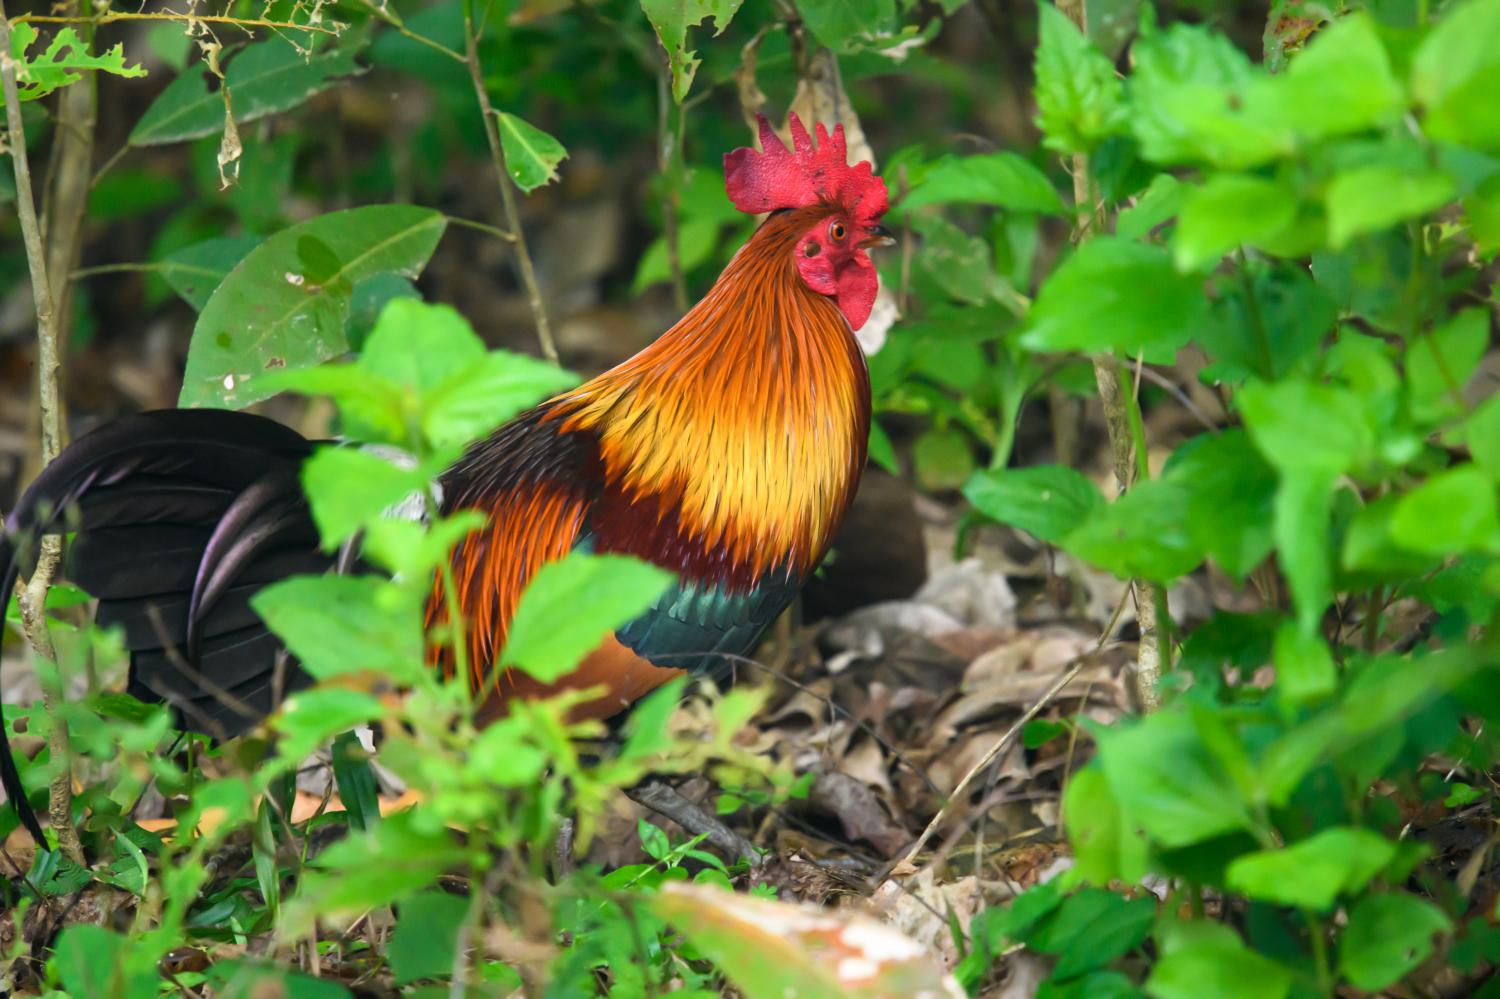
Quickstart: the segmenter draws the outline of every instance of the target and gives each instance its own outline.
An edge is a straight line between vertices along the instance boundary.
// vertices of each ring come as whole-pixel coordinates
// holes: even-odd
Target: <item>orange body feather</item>
[[[562,557],[587,534],[595,551],[628,553],[676,571],[684,580],[748,592],[770,573],[800,581],[817,566],[850,504],[864,461],[871,412],[865,358],[834,301],[809,289],[798,274],[792,253],[799,237],[825,209],[815,206],[771,216],[735,257],[706,297],[650,347],[611,370],[524,415],[475,447],[444,481],[446,509],[482,509],[489,521],[460,544],[452,559],[458,606],[466,626],[465,649],[472,682],[507,696],[525,696],[604,683],[610,692],[599,704],[602,717],[679,672],[654,667],[611,639],[574,674],[551,687],[497,674],[494,665],[522,590],[540,565]],[[446,595],[438,581],[428,607],[429,624],[446,621]],[[445,670],[454,669],[454,653],[448,647],[436,653]]]

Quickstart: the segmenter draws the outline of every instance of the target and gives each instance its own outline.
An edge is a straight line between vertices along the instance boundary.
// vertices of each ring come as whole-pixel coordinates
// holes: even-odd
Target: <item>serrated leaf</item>
[[[668,57],[672,81],[672,93],[675,101],[680,104],[684,100],[691,85],[700,62],[695,52],[686,49],[687,30],[710,18],[714,20],[716,38],[727,27],[744,0],[641,0],[641,5]]]
[[[1037,123],[1044,133],[1043,145],[1060,152],[1089,152],[1105,138],[1124,130],[1127,121],[1122,85],[1108,59],[1050,1],[1039,4],[1039,42],[1035,64]]]
[[[1493,99],[1500,90],[1500,50],[1493,42],[1500,34],[1500,3],[1495,0],[1472,0],[1450,6],[1416,51],[1412,66],[1413,95],[1424,108],[1424,128],[1433,138],[1485,148],[1500,147],[1500,104]]]
[[[1343,248],[1353,238],[1435,210],[1453,198],[1456,186],[1448,174],[1434,170],[1412,171],[1397,166],[1371,165],[1341,172],[1329,183],[1325,196],[1328,219],[1329,244],[1335,249]]]
[[[501,141],[510,178],[522,191],[528,193],[557,179],[556,167],[567,155],[565,148],[552,136],[514,115],[497,111]]]
[[[674,579],[673,573],[636,559],[618,555],[592,555],[575,553],[539,568],[521,595],[500,659],[546,684],[567,674],[609,634],[649,608]]]
[[[983,155],[946,158],[930,169],[922,180],[898,205],[901,213],[932,204],[984,204],[1020,212],[1059,214],[1063,212],[1062,200],[1046,175],[1025,158],[1009,151]]]
[[[528,356],[501,351],[492,351],[464,368],[455,372],[432,390],[424,401],[423,430],[432,446],[441,449],[460,446],[483,436],[529,406],[548,396],[577,384],[579,378],[571,372]]]
[[[249,252],[216,289],[199,316],[189,350],[180,405],[242,408],[282,389],[264,384],[264,372],[306,368],[347,350],[345,327],[354,284],[376,273],[395,272],[417,277],[446,228],[446,217],[434,210],[407,205],[377,205],[326,214],[282,230]]]
[[[319,679],[366,671],[384,673],[398,682],[413,680],[424,668],[421,608],[401,586],[373,576],[328,576],[293,577],[260,590],[252,599],[252,606],[299,660],[304,670]]]
[[[139,65],[126,66],[122,44],[117,44],[103,53],[96,55],[90,53],[88,44],[70,26],[58,30],[47,50],[27,56],[26,52],[39,37],[35,25],[22,21],[11,23],[11,56],[15,59],[18,97],[21,102],[37,100],[79,80],[83,71],[97,71],[128,78],[143,77],[147,71]],[[0,107],[4,107],[4,96],[0,93]]]
[[[1211,176],[1203,186],[1189,189],[1183,202],[1173,241],[1174,258],[1179,268],[1187,272],[1215,263],[1225,254],[1244,244],[1254,245],[1275,235],[1291,223],[1297,212],[1297,199],[1294,191],[1282,183],[1254,175],[1224,173]]]
[[[298,106],[343,78],[364,72],[355,62],[354,47],[338,47],[307,55],[283,39],[273,38],[247,46],[227,62],[224,84],[229,87],[234,121],[242,124]],[[171,143],[216,134],[225,127],[225,103],[218,79],[213,80],[202,63],[194,64],[173,80],[140,117],[131,133],[129,143],[138,146]]]

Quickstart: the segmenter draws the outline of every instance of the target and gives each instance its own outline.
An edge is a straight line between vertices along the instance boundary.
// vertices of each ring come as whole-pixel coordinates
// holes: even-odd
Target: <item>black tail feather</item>
[[[47,467],[22,496],[0,535],[0,579],[8,596],[18,576],[34,566],[34,544],[43,534],[75,531],[64,575],[99,600],[98,622],[123,627],[131,657],[129,691],[144,701],[169,701],[184,727],[217,736],[239,735],[275,708],[282,695],[308,682],[251,608],[249,601],[262,586],[293,574],[327,571],[333,559],[317,549],[317,534],[298,485],[300,468],[314,446],[289,428],[255,415],[218,410],[175,410],[147,413],[119,420],[80,438]],[[0,783],[28,831],[42,843],[40,824],[25,797],[4,726],[0,724]]]

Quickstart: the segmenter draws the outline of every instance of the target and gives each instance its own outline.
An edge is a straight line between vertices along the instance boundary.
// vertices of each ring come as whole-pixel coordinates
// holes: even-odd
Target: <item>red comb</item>
[[[739,148],[725,155],[725,188],[732,202],[742,213],[757,214],[785,208],[797,208],[826,201],[840,205],[856,223],[871,224],[888,209],[888,196],[884,182],[875,176],[868,161],[849,166],[843,127],[838,124],[830,135],[821,123],[816,124],[816,145],[795,112],[788,116],[795,151],[788,150],[763,114],[758,116],[762,153],[750,148]]]

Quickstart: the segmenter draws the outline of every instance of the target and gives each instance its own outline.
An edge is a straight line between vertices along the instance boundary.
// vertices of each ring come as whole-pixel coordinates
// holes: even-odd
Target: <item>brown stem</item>
[[[497,117],[488,97],[477,47],[477,36],[473,20],[471,2],[464,3],[465,59],[473,84],[501,193],[507,231],[514,236],[514,251],[520,276],[535,323],[539,342],[544,356],[554,364],[560,362],[522,226],[514,186],[509,173],[498,129]]]
[[[17,208],[32,285],[38,332],[37,372],[43,461],[48,463],[60,452],[62,435],[59,395],[59,348],[53,298],[47,276],[47,260],[37,216],[19,100],[15,61],[11,59],[11,31],[4,5],[0,0],[0,54],[0,82],[5,98],[10,152],[15,175]],[[44,683],[44,706],[52,721],[50,742],[54,775],[50,788],[49,815],[63,852],[76,863],[84,864],[82,848],[72,822],[71,749],[67,729],[57,711],[61,697],[60,684]],[[46,625],[45,600],[60,555],[60,539],[54,536],[43,539],[38,565],[19,595],[23,629],[36,657],[54,665],[58,660]]]
[[[1140,420],[1135,393],[1126,391],[1118,360],[1113,355],[1101,354],[1093,357],[1092,362],[1110,440],[1117,490],[1124,494],[1134,479],[1137,460],[1144,464],[1145,454],[1136,456],[1132,420]],[[1140,636],[1137,657],[1138,692],[1143,710],[1150,712],[1160,707],[1159,683],[1162,667],[1161,647],[1158,623],[1167,606],[1166,592],[1159,585],[1135,578],[1131,582]],[[1092,182],[1087,154],[1077,153],[1071,156],[1076,220],[1073,242],[1079,245],[1102,231],[1105,223],[1104,208]],[[1057,7],[1086,34],[1086,16],[1083,0],[1057,0]]]

